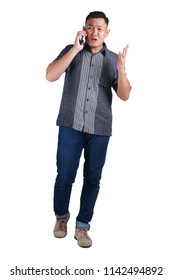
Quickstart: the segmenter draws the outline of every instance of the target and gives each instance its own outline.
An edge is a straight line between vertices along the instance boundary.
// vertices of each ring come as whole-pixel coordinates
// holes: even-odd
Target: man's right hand
[[[83,35],[85,39],[86,35],[87,36],[86,32],[83,30],[81,31],[79,31],[76,36],[74,44],[73,48],[74,47],[77,51],[81,51],[83,49],[84,45],[85,44],[80,44],[80,40]]]

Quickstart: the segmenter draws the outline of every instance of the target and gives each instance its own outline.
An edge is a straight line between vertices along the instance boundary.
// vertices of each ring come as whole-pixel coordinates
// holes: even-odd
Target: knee
[[[84,188],[86,188],[94,190],[98,190],[100,187],[100,181],[99,180],[97,181],[92,180],[84,179]]]
[[[69,176],[66,174],[62,175],[64,174],[59,174],[58,172],[56,179],[55,185],[60,191],[60,189],[63,190],[68,188],[72,186],[72,185],[75,181],[75,177],[73,176]]]

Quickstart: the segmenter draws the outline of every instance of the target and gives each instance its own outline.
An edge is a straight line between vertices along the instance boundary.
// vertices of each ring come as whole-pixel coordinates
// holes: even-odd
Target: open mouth
[[[98,40],[95,38],[91,38],[92,43],[93,42],[97,42]]]

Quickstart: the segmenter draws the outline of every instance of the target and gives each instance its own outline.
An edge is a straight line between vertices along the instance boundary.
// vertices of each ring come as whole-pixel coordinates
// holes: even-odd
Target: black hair
[[[88,19],[93,18],[103,18],[105,21],[108,27],[109,21],[109,20],[103,12],[99,11],[93,11],[95,12],[90,12],[86,18],[85,24],[88,20]]]

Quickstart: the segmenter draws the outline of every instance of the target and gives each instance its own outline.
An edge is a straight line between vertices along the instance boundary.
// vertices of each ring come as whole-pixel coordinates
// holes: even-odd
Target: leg
[[[54,212],[57,217],[66,217],[68,212],[70,198],[72,186],[75,180],[76,174],[78,168],[82,150],[83,148],[83,138],[82,133],[78,132],[73,129],[65,127],[60,127],[59,130],[58,148],[57,153],[57,172],[58,172],[55,183],[54,192]]]
[[[100,182],[102,171],[105,161],[108,143],[109,141],[109,137],[105,136],[90,135],[86,135],[85,138],[84,155],[85,159],[84,168],[84,180],[83,187],[81,195],[80,204],[80,210],[77,219],[76,227],[78,228],[83,227],[89,229],[90,227],[89,222],[91,221],[93,214],[95,204],[98,194],[100,186]]]

